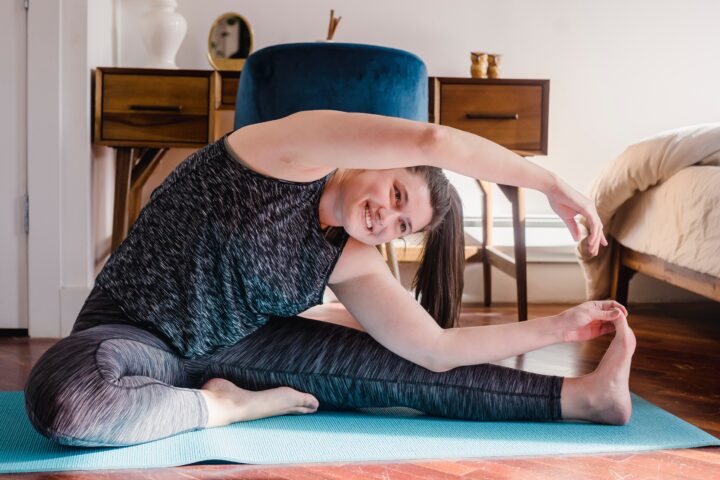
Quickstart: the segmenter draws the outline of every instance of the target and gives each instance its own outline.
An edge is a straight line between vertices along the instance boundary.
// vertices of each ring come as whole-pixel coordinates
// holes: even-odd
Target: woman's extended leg
[[[408,361],[387,350],[366,333],[343,327],[297,317],[271,319],[269,323],[235,345],[208,358],[208,366],[203,379],[224,378],[244,389],[261,390],[284,385],[313,394],[320,401],[320,409],[346,409],[366,407],[406,406],[434,415],[453,418],[484,420],[534,419],[539,420],[561,419],[560,397],[563,378],[554,376],[540,375],[490,364],[462,367],[441,373],[432,372]]]
[[[260,390],[286,384],[320,398],[320,409],[345,409],[363,407],[405,406],[443,417],[484,420],[512,420],[517,419],[556,420],[562,418],[586,420],[603,423],[622,424],[628,421],[631,407],[628,386],[629,365],[634,348],[634,337],[626,323],[618,328],[616,336],[597,370],[583,377],[569,379],[535,374],[488,364],[457,368],[449,372],[435,373],[404,360],[381,346],[364,332],[296,317],[274,320],[233,347],[210,358],[204,379],[215,377],[209,383],[220,382],[228,397],[233,397],[233,386],[226,379],[243,388]]]

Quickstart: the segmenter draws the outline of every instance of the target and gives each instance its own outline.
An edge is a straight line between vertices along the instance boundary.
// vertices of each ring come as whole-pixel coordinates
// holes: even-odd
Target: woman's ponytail
[[[445,180],[446,195],[449,196],[449,205],[438,224],[426,232],[422,259],[413,282],[416,298],[442,328],[452,328],[458,325],[464,282],[464,237],[462,204],[456,189]],[[431,181],[431,191],[434,186]]]

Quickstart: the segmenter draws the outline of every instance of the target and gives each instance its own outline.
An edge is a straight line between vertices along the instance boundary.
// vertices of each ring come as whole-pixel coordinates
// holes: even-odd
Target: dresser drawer
[[[169,70],[104,68],[96,70],[95,133],[95,141],[101,144],[113,146],[162,146],[197,147],[211,142],[213,138],[213,121],[215,89],[212,84],[216,79],[212,71],[184,71],[180,73]]]
[[[440,79],[434,93],[438,96],[436,116],[438,123],[473,133],[481,136],[522,154],[547,154],[547,125],[549,80],[491,80],[457,79],[446,81]]]

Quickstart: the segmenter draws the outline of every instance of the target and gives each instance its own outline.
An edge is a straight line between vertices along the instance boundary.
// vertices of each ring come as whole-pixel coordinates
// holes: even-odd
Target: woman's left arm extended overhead
[[[607,245],[594,204],[552,173],[505,148],[480,136],[445,126],[371,114],[341,112],[329,110],[315,110],[297,113],[278,120],[250,127],[246,133],[253,138],[257,156],[263,157],[280,156],[287,162],[295,164],[296,168],[386,169],[425,165],[435,166],[474,178],[502,184],[536,189],[546,194],[552,207],[567,225],[575,239],[579,240],[579,233],[574,218],[578,213],[586,218],[590,227],[591,252],[597,253],[600,244]]]

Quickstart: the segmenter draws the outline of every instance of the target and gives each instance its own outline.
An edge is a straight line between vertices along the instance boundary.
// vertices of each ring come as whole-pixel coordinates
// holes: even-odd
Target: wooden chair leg
[[[527,293],[527,259],[526,248],[525,225],[525,209],[524,192],[521,188],[515,187],[516,191],[516,201],[512,203],[513,221],[514,245],[516,272],[517,298],[518,308],[518,317],[519,321],[527,320],[528,316]]]
[[[132,170],[132,148],[118,148],[116,156],[116,168],[112,239],[111,246],[113,252],[120,244],[127,234],[128,226],[128,210],[127,210]]]
[[[487,248],[492,245],[492,227],[493,223],[492,212],[492,188],[490,183],[485,181],[477,180],[479,186],[482,194],[483,230],[482,246],[483,258],[483,274],[484,296],[484,305],[490,308],[492,302],[491,298],[492,294],[492,267],[487,252]]]

